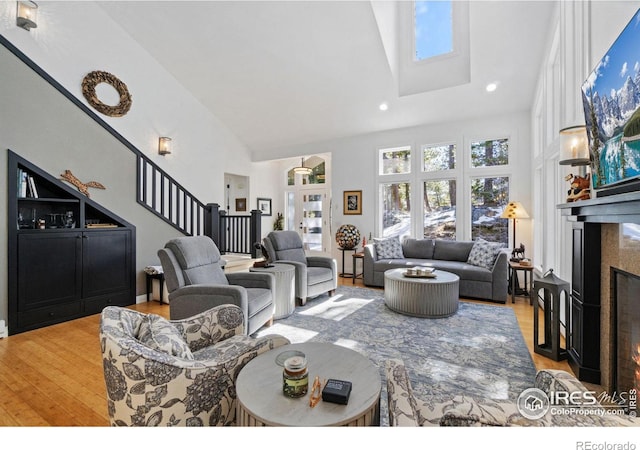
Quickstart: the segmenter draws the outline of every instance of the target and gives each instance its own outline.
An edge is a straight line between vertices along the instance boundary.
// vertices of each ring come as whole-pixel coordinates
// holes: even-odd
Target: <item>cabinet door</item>
[[[38,308],[80,300],[81,294],[81,232],[52,233],[46,232],[37,233],[26,233],[18,235],[18,311],[23,312]]]
[[[83,263],[83,297],[86,298],[131,289],[131,231],[127,229],[122,230],[86,232],[83,233],[82,259]]]

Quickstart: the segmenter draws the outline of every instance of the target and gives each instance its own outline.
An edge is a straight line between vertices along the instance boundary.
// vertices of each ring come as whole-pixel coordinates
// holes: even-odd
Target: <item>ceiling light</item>
[[[302,158],[302,161],[301,166],[293,168],[294,173],[304,175],[308,175],[312,173],[312,169],[304,166],[304,158]]]
[[[489,83],[485,88],[487,92],[494,92],[497,88],[497,84],[495,83]]]
[[[382,111],[387,111],[388,109],[388,105],[385,101],[385,103],[381,103],[379,106],[379,109]]]

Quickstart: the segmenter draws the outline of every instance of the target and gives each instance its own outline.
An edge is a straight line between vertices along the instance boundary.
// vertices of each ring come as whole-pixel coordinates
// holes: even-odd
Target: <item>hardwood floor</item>
[[[106,406],[106,398],[100,349],[98,340],[99,314],[0,339],[0,426],[109,426]],[[517,298],[516,304],[496,305],[505,308],[513,308],[537,369],[556,368],[571,371],[566,361],[558,363],[533,353],[533,309],[526,298]],[[153,313],[168,317],[169,306],[153,301],[135,305],[131,308],[144,312]],[[352,286],[352,279],[340,279],[341,284]],[[356,281],[356,286],[363,286],[361,279]]]

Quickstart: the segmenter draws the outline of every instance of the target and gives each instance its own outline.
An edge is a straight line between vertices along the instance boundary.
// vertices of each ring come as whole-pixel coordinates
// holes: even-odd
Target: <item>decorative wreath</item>
[[[102,71],[92,71],[83,78],[82,85],[82,93],[91,106],[101,113],[111,117],[120,117],[124,115],[129,111],[132,102],[131,97],[126,85],[119,79],[110,73]],[[119,104],[114,106],[106,105],[98,99],[95,90],[96,86],[101,83],[106,83],[112,86],[119,94]]]

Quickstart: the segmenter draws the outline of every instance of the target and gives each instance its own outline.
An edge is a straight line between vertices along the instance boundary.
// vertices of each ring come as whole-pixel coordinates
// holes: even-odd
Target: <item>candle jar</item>
[[[283,392],[285,396],[294,398],[304,396],[308,391],[308,371],[306,358],[302,356],[296,356],[287,359],[284,363],[283,378]]]

